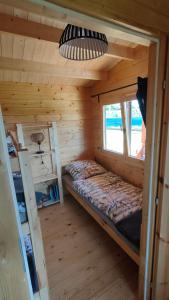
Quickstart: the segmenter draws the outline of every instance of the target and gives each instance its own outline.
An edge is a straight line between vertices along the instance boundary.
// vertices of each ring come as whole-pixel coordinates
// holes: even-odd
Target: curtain
[[[136,96],[138,100],[139,105],[142,116],[145,126],[146,126],[146,112],[147,96],[147,90],[148,78],[144,78],[138,77],[137,81],[138,85],[138,89],[136,95]]]

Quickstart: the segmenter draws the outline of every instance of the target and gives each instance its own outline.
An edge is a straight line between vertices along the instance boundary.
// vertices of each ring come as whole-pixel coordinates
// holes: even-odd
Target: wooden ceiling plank
[[[14,9],[11,4],[11,6],[6,5],[6,3],[0,3],[0,9],[1,13],[3,11],[4,15],[5,14],[13,15],[14,13]]]
[[[28,13],[25,11],[18,8],[14,8],[14,12],[13,15],[20,18],[27,19],[28,19]]]
[[[129,33],[123,32],[117,29],[111,28],[103,24],[104,23],[99,20],[100,19],[92,21],[88,19],[86,23],[86,16],[79,18],[78,13],[76,13],[72,14],[72,11],[68,9],[64,10],[63,9],[58,11],[57,6],[56,9],[51,9],[47,0],[46,3],[41,4],[34,0],[28,1],[30,0],[1,0],[1,2],[9,6],[16,7],[24,10],[28,12],[34,13],[38,15],[45,16],[54,20],[56,20],[56,19],[62,23],[66,24],[70,23],[78,26],[85,27],[89,29],[101,32],[106,34],[108,38],[110,37],[119,39],[133,43],[142,45],[147,46],[149,45],[149,41],[141,37],[137,36],[135,36]]]
[[[2,56],[2,43],[1,38],[2,34],[0,32],[0,56]]]
[[[35,48],[35,43],[32,43],[32,40],[27,38],[25,38],[24,49],[23,55],[22,59],[24,60],[28,60],[32,61],[33,59],[34,52]]]
[[[43,74],[48,75],[54,77],[61,77],[65,78],[65,73],[67,78],[73,78],[82,79],[95,80],[106,80],[107,78],[107,72],[99,71],[84,70],[72,68],[65,67],[56,65],[29,61],[24,60],[20,59],[15,59],[3,57],[0,57],[0,70],[13,71],[18,71],[30,73]]]
[[[1,33],[1,55],[5,57],[13,57],[13,45],[14,37],[13,35],[9,35],[6,37],[5,33]]]
[[[0,14],[0,31],[16,34],[47,41],[54,42],[57,46],[58,48],[60,38],[63,30],[42,24],[31,21],[28,21],[24,19],[3,14]],[[108,50],[108,52],[104,56],[120,58],[121,59],[132,60],[137,59],[135,58],[139,56],[139,51],[137,51],[137,55],[136,56],[134,48],[133,48],[113,43],[109,43]],[[141,47],[146,49],[143,51],[146,51],[147,47]]]
[[[17,35],[15,35],[13,41],[13,50],[12,52],[13,58],[22,58],[24,53],[24,50],[25,38],[21,36]]]

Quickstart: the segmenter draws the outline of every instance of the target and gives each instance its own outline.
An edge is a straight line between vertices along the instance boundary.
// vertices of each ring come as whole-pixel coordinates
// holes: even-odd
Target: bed
[[[64,185],[68,191],[83,207],[101,226],[119,245],[139,266],[139,251],[140,243],[141,221],[141,217],[142,209],[141,211],[142,199],[142,190],[126,182],[117,175],[107,171],[95,162],[91,161],[76,161],[67,166],[66,169],[67,174],[63,176]]]

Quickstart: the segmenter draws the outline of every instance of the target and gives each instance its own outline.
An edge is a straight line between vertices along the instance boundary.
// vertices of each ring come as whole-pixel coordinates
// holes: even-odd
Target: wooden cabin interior
[[[169,275],[167,261],[169,254],[168,205],[169,169],[168,100],[169,67],[167,31],[167,13],[142,1],[134,4],[135,16],[130,11],[129,0],[121,8],[104,0],[101,7],[98,1],[49,1],[5,1],[0,1],[0,188],[0,299],[5,300],[120,300],[124,299],[165,300],[169,299]],[[61,37],[68,23],[70,24],[106,35],[108,45],[104,54],[94,59],[75,60],[76,52],[71,60],[61,56]],[[145,12],[145,24],[141,17]],[[165,16],[163,24],[161,16]]]

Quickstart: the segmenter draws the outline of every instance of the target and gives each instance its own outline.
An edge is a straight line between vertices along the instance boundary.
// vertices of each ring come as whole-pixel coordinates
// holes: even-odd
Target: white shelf
[[[30,153],[31,157],[33,158],[36,157],[34,158],[48,155],[50,155],[52,154],[52,151],[50,150],[48,151],[46,151],[42,153]]]
[[[22,127],[25,129],[33,128],[34,129],[43,127],[42,128],[42,129],[46,128],[50,128],[51,126],[51,124],[36,124],[32,123],[34,124],[22,124]]]
[[[24,235],[30,234],[30,231],[29,224],[30,223],[26,222],[20,225],[22,225],[22,228]]]
[[[54,204],[60,203],[60,200],[52,200],[54,201],[49,200],[48,201],[44,201],[42,205],[42,207],[46,207]]]
[[[48,181],[53,180],[58,178],[56,174],[50,174],[46,175],[33,178],[34,185],[35,184],[36,184]]]
[[[49,206],[52,205],[60,203],[60,199],[58,200],[52,200],[54,201],[49,200],[45,201],[38,205],[37,206],[38,209],[44,208]]]

